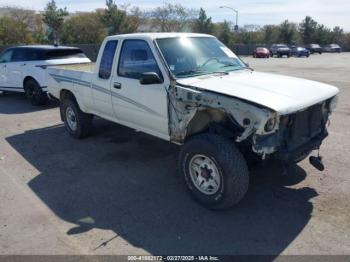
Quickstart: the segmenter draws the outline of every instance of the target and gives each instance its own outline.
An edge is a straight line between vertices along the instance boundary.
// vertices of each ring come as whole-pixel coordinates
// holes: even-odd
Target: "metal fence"
[[[230,46],[234,53],[240,56],[252,55],[255,48],[258,47],[265,47],[269,48],[269,45],[263,44],[255,45],[257,44],[235,44]],[[99,50],[100,45],[98,44],[75,44],[71,45],[67,45],[77,47],[83,50],[86,55],[93,61],[97,61],[96,60]],[[348,46],[343,46],[343,51],[350,51],[350,45],[346,45]],[[0,52],[1,52],[5,49],[12,46],[7,45],[9,46],[0,46]]]

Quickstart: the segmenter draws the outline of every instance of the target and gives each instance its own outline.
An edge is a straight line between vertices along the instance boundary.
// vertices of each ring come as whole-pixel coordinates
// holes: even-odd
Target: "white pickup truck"
[[[213,36],[200,34],[168,33],[146,33],[111,36],[106,38],[101,47],[96,64],[64,66],[47,68],[48,86],[49,92],[61,101],[60,112],[66,128],[71,135],[77,138],[85,137],[90,133],[92,119],[94,115],[113,121],[182,146],[178,163],[179,170],[195,199],[212,209],[221,209],[233,206],[243,198],[248,188],[249,174],[244,154],[251,153],[263,159],[276,158],[286,163],[298,162],[304,159],[314,150],[318,149],[328,134],[326,127],[330,115],[336,106],[338,89],[329,85],[291,77],[255,72],[244,63],[228,48]],[[319,169],[323,168],[321,157],[313,157],[311,163]]]

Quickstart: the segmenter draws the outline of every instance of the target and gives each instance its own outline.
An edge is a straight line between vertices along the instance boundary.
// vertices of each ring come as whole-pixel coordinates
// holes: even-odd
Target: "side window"
[[[119,76],[136,79],[140,79],[143,73],[150,72],[156,72],[161,78],[161,73],[158,66],[156,61],[149,46],[146,41],[140,40],[125,40],[123,44],[119,61],[118,72]]]
[[[28,48],[26,55],[27,61],[34,61],[43,60],[42,54],[42,50],[38,49],[34,49],[30,50]]]
[[[26,52],[26,50],[21,48],[19,49],[15,49],[13,53],[12,59],[11,60],[12,62],[16,62],[27,61]]]
[[[6,63],[10,62],[12,58],[13,50],[8,50],[6,51],[0,55],[0,63]]]
[[[106,43],[102,56],[100,64],[99,73],[99,78],[105,79],[109,79],[110,78],[115,54],[118,42],[117,40],[111,40]]]

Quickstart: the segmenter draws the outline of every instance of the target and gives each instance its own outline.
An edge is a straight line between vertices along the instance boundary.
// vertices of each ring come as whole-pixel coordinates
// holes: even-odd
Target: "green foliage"
[[[200,8],[199,15],[197,19],[194,22],[192,26],[192,30],[197,33],[201,33],[210,34],[213,32],[213,27],[212,18],[210,17],[208,18],[204,9],[202,8]]]
[[[73,16],[66,20],[62,28],[61,39],[64,44],[83,44],[98,43],[102,42],[105,37],[107,36],[107,32],[105,27],[97,13],[83,13]]]
[[[155,31],[166,32],[175,32],[188,31],[190,23],[194,18],[195,10],[188,9],[179,4],[175,4],[165,3],[163,6],[155,8],[149,15],[149,16],[152,21],[152,26]]]
[[[105,10],[103,15],[102,16],[102,20],[106,27],[108,32],[108,35],[113,35],[118,34],[123,32],[123,25],[125,25],[125,22],[127,15],[125,10],[120,10],[114,0],[106,0],[106,4],[107,8]]]
[[[226,20],[222,23],[219,23],[217,24],[215,29],[216,35],[220,41],[229,46],[232,44],[233,40],[233,35],[231,29],[231,24],[227,21]]]
[[[317,31],[318,23],[309,16],[308,16],[300,23],[299,27],[299,31],[302,39],[303,44],[310,44],[314,42],[316,31]]]
[[[47,3],[43,16],[43,22],[50,28],[52,32],[50,40],[57,41],[59,40],[59,34],[64,22],[64,17],[69,15],[67,14],[69,14],[66,9],[66,8],[62,9],[57,7],[55,0],[51,0]]]
[[[18,21],[14,18],[7,16],[3,16],[5,17],[0,17],[0,44],[2,45],[19,44],[28,44],[33,42],[33,38],[30,31],[28,27],[24,22],[20,21]]]
[[[137,6],[128,11],[126,6],[117,6],[115,0],[106,0],[106,9],[93,12],[77,14],[65,19],[68,14],[67,10],[57,7],[55,0],[49,0],[43,14],[37,14],[33,11],[16,8],[9,8],[9,12],[0,18],[0,44],[41,43],[56,42],[61,38],[64,44],[100,43],[106,35],[137,32],[142,27],[143,31],[177,32],[190,31],[201,33],[213,34],[229,47],[235,44],[255,44],[270,45],[274,43],[297,44],[304,44],[317,43],[323,45],[334,43],[350,47],[350,34],[345,32],[339,27],[329,28],[317,22],[308,16],[298,25],[287,20],[278,25],[267,25],[261,28],[253,25],[243,26],[237,31],[232,31],[232,24],[227,21],[220,23],[213,23],[211,17],[208,17],[204,9],[200,8],[199,12],[184,7],[180,4],[165,3],[147,13],[143,12]],[[44,26],[44,22],[47,26],[46,31]]]
[[[290,45],[296,43],[298,40],[298,36],[297,25],[293,23],[291,23],[287,20],[285,20],[279,27],[279,38],[280,42]]]
[[[274,43],[280,42],[279,41],[279,37],[280,35],[279,30],[279,26],[273,25],[267,25],[262,28],[263,37],[263,43],[270,45]]]

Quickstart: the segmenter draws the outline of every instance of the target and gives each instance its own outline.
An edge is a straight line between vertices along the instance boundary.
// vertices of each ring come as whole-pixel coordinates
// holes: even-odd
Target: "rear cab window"
[[[109,40],[105,45],[100,63],[99,72],[99,78],[104,79],[109,79],[111,75],[113,64],[114,58],[116,51],[117,46],[118,44],[118,40]]]

